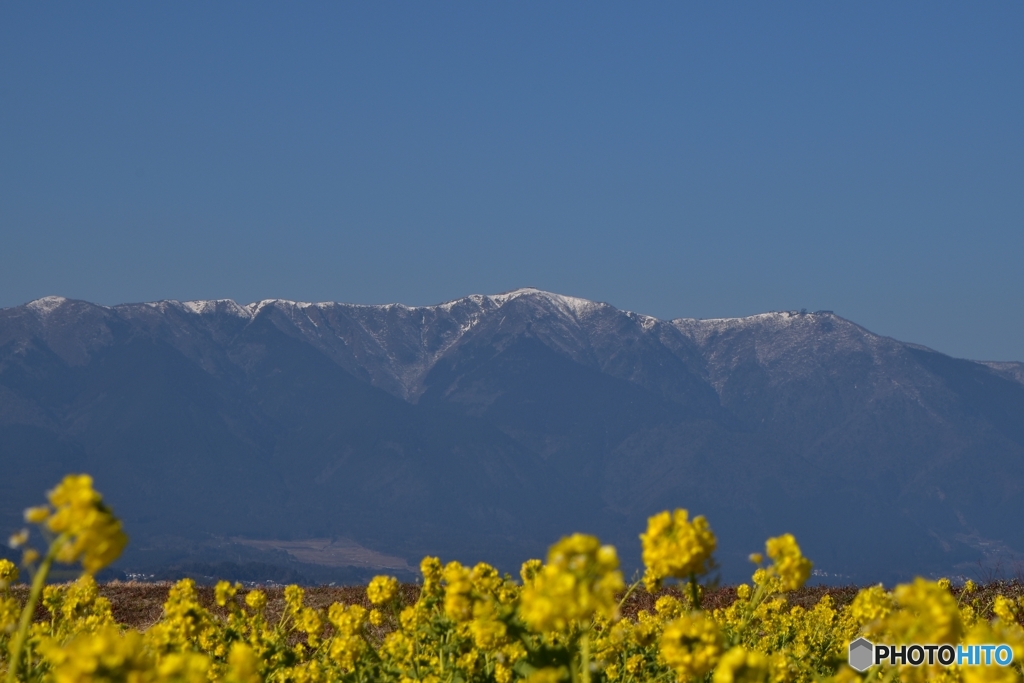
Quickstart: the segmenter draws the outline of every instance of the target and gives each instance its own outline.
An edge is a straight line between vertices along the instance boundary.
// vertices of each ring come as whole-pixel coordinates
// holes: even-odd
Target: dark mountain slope
[[[1024,500],[1024,391],[1019,364],[967,362],[876,335],[830,313],[773,313],[741,319],[661,321],[596,303],[528,289],[420,308],[266,301],[245,306],[226,301],[126,305],[109,308],[51,297],[0,312],[0,472],[0,523],[16,527],[20,511],[67,470],[91,471],[129,527],[134,548],[122,564],[170,560],[202,545],[208,563],[228,539],[351,539],[369,548],[416,561],[424,553],[497,561],[506,570],[570,530],[589,531],[619,545],[632,567],[647,514],[683,506],[708,516],[719,535],[726,579],[748,572],[744,558],[770,535],[792,530],[821,569],[853,580],[891,580],[912,574],[966,572],[978,562],[1006,561],[1024,548],[1024,533],[1014,522]]]
[[[8,410],[1,455],[4,471],[17,475],[4,479],[5,521],[12,527],[24,506],[33,503],[66,471],[90,471],[143,549],[150,539],[170,534],[193,538],[237,535],[268,538],[348,536],[371,546],[412,555],[433,551],[482,557],[488,551],[519,557],[540,552],[553,531],[531,543],[526,533],[553,527],[530,502],[532,497],[552,498],[551,476],[531,480],[546,470],[539,459],[482,421],[414,406],[354,378],[314,348],[279,329],[268,313],[257,316],[215,353],[197,353],[190,359],[149,330],[110,312],[100,335],[107,344],[75,357],[81,365],[68,364],[37,337],[4,346],[2,381],[5,392],[44,417],[19,421],[22,411]],[[194,327],[178,337],[188,339],[188,350],[213,344]],[[212,373],[199,366],[204,358]]]
[[[856,529],[850,517],[879,514],[888,538],[899,539],[889,556],[895,565],[937,568],[946,563],[968,562],[985,544],[984,538],[999,539],[1015,548],[1024,548],[1024,536],[1014,521],[1015,497],[1024,472],[1024,442],[1012,428],[1024,419],[1021,386],[974,362],[951,359],[941,354],[876,336],[832,315],[771,314],[738,321],[676,321],[707,350],[709,378],[719,389],[723,405],[737,415],[762,444],[772,444],[807,464],[796,467],[791,494],[765,509],[781,512],[791,508],[789,527],[798,530],[820,557],[832,546],[842,567],[875,562],[872,573],[885,570],[883,556],[856,558],[869,543],[844,546],[835,542],[835,529]],[[839,499],[852,497],[853,502],[839,506]],[[829,496],[836,496],[836,504],[826,504]]]

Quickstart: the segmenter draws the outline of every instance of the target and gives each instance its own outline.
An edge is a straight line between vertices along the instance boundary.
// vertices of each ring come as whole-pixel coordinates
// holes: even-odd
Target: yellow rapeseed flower
[[[655,641],[658,635],[661,624],[655,618],[645,611],[641,611],[638,615],[637,623],[630,629],[628,634],[631,641],[640,648],[646,648],[652,645]]]
[[[210,660],[206,655],[194,652],[173,653],[160,660],[156,670],[158,681],[173,681],[177,683],[206,683],[209,679]]]
[[[666,595],[657,599],[655,603],[655,611],[659,617],[665,620],[672,619],[682,616],[685,610],[683,603],[671,595]]]
[[[87,475],[67,475],[57,487],[49,493],[49,500],[55,511],[47,519],[46,524],[50,531],[60,536],[66,536],[66,541],[58,551],[56,559],[61,562],[71,564],[81,559],[84,570],[91,574],[108,565],[120,555],[128,540],[122,529],[120,522],[103,502],[101,495],[92,488],[92,478]]]
[[[780,579],[783,591],[792,591],[801,588],[810,576],[813,564],[803,556],[793,534],[785,534],[778,537],[769,539],[766,543],[766,553],[773,561],[773,565],[769,568],[769,572]]]
[[[503,586],[504,582],[498,570],[486,563],[481,562],[474,566],[470,574],[470,578],[476,591],[481,594],[488,594],[497,595],[500,590]]]
[[[359,632],[366,620],[367,614],[367,610],[359,605],[345,605],[338,603],[333,603],[328,609],[328,619],[333,626],[340,632],[355,633]]]
[[[859,591],[851,604],[850,611],[856,623],[863,626],[877,622],[886,618],[894,608],[893,597],[880,584]]]
[[[453,561],[444,566],[443,577],[445,584],[444,609],[447,616],[457,622],[467,622],[472,618],[473,604],[472,595],[473,587],[470,571],[458,562]]]
[[[302,609],[305,590],[296,585],[287,585],[284,590],[284,596],[286,613],[296,618]]]
[[[28,602],[9,587],[19,574],[14,562],[0,559],[0,669],[12,680],[48,682],[199,683],[328,683],[339,681],[398,683],[490,680],[497,683],[570,681],[717,683],[855,683],[863,677],[844,664],[848,643],[859,635],[883,643],[1009,644],[1015,663],[1010,666],[943,667],[936,665],[884,667],[866,677],[908,683],[1008,683],[1020,680],[1020,662],[1024,660],[1024,628],[1018,623],[1024,603],[1012,590],[983,591],[970,581],[954,594],[948,581],[917,580],[888,591],[879,585],[861,590],[849,605],[839,605],[827,594],[814,605],[794,605],[782,594],[804,584],[812,567],[790,534],[769,540],[750,584],[738,585],[734,602],[708,611],[691,611],[700,594],[642,596],[636,618],[619,620],[616,611],[623,584],[616,551],[590,536],[570,535],[551,547],[545,564],[535,560],[523,564],[521,585],[486,563],[470,567],[426,557],[420,566],[425,579],[417,601],[393,617],[402,594],[396,578],[379,576],[365,590],[375,607],[369,612],[360,605],[333,604],[325,611],[304,605],[304,589],[293,585],[283,589],[285,608],[269,610],[267,594],[253,589],[239,602],[240,585],[221,582],[211,592],[222,609],[209,609],[192,579],[180,581],[169,589],[162,618],[141,634],[116,624],[111,606],[88,570],[103,562],[121,529],[87,478],[71,475],[51,493],[50,506],[26,510],[27,520],[57,534],[50,551],[65,560],[79,558],[88,571],[67,585],[40,582]],[[643,537],[648,579],[694,578],[710,566],[715,540],[705,522],[680,510],[653,516]],[[50,616],[32,620],[37,606]]]
[[[549,550],[548,561],[537,574],[532,582],[524,587],[520,599],[520,616],[532,630],[540,632],[567,631],[573,621],[586,621],[597,615],[610,619],[615,618],[617,607],[616,594],[624,588],[616,550],[610,546],[602,546],[596,537],[579,534],[562,539]]]
[[[47,635],[63,642],[79,634],[96,631],[103,627],[115,625],[111,603],[106,598],[99,595],[99,588],[92,575],[85,574],[70,584],[45,586],[43,594],[43,604],[51,614],[51,620],[47,630]]]
[[[424,580],[420,595],[431,597],[437,595],[441,590],[441,584],[443,568],[440,560],[436,557],[427,556],[420,562],[420,570]]]
[[[494,669],[494,676],[497,683],[512,683],[514,673],[511,667],[501,662],[496,662]]]
[[[399,585],[397,579],[393,577],[380,575],[373,578],[370,582],[367,588],[367,596],[371,603],[375,605],[382,605],[390,602],[397,594]]]
[[[898,585],[893,592],[897,609],[888,615],[884,623],[885,628],[897,643],[916,643],[953,644],[958,643],[963,633],[962,617],[955,599],[950,592],[939,583],[929,581],[919,577],[913,583]]]
[[[106,626],[93,633],[83,633],[64,646],[53,642],[44,645],[42,654],[53,670],[53,680],[59,683],[85,683],[95,681],[151,681],[155,679],[153,658],[144,647],[142,635],[136,631],[129,630],[122,635],[116,626]]]
[[[261,683],[262,679],[260,672],[260,663],[253,649],[250,645],[240,642],[234,642],[231,646],[228,658],[228,670],[225,678],[228,683]]]
[[[259,590],[251,590],[245,597],[245,604],[257,614],[261,614],[265,608],[267,603],[266,594]]]
[[[219,581],[215,587],[215,601],[218,606],[225,607],[230,602],[234,602],[235,597],[241,585],[237,583],[233,585],[226,581]]]
[[[459,656],[456,663],[458,667],[471,676],[477,671],[480,657],[480,651],[474,649]]]
[[[19,576],[19,571],[16,565],[12,562],[6,559],[0,558],[0,590],[6,590],[9,586],[17,581]]]
[[[29,529],[23,529],[11,535],[8,540],[8,544],[12,549],[16,549],[28,542],[29,536]]]
[[[703,516],[697,516],[691,522],[688,518],[688,510],[678,509],[671,513],[664,511],[649,518],[647,531],[640,536],[642,543],[642,558],[647,570],[643,579],[649,591],[657,590],[663,580],[670,577],[685,579],[701,575],[709,571],[712,555],[718,542]]]
[[[409,635],[402,631],[394,631],[386,636],[381,648],[382,652],[392,659],[404,666],[410,663],[415,655],[416,645],[414,641]]]
[[[413,631],[423,626],[429,622],[430,618],[430,613],[426,607],[420,602],[415,605],[406,607],[399,613],[399,622],[402,628],[408,631]]]
[[[0,641],[8,633],[13,631],[21,611],[21,604],[15,597],[0,597]]]
[[[495,648],[505,641],[507,630],[507,626],[502,622],[494,619],[484,618],[474,618],[470,623],[470,628],[474,643],[476,647],[482,650],[490,650]]]
[[[538,559],[530,559],[521,564],[520,576],[524,585],[531,583],[542,568],[543,562]]]
[[[768,677],[769,670],[768,661],[764,654],[754,651],[747,651],[742,646],[737,646],[728,651],[722,658],[712,677],[712,683],[763,683]]]
[[[297,627],[309,637],[310,645],[314,646],[317,639],[322,632],[323,626],[319,613],[313,607],[304,607],[300,612],[297,619]]]
[[[1013,601],[1001,595],[997,595],[994,599],[993,604],[993,613],[1006,624],[1016,624],[1016,619],[1017,607]]]
[[[967,646],[1003,643],[1009,644],[1013,652],[1014,662],[1019,664],[1024,653],[1024,632],[1015,622],[1008,629],[998,621],[991,624],[980,620],[965,636],[963,641]],[[982,661],[980,665],[964,667],[962,671],[964,683],[1018,683],[1021,679],[1015,666],[1001,666],[992,661],[987,664]]]
[[[43,523],[49,518],[51,511],[48,506],[28,507],[24,512],[24,518],[26,522],[36,524]]]
[[[362,634],[362,630],[366,621],[367,611],[359,605],[352,605],[346,606],[335,602],[328,608],[328,619],[334,627],[335,631],[334,637],[329,642],[328,650],[331,658],[343,672],[348,672],[353,670],[367,646]]]
[[[699,679],[714,669],[722,653],[723,641],[719,627],[711,617],[702,612],[692,612],[669,623],[665,628],[660,640],[660,654],[665,663],[675,671],[679,680],[684,681]]]
[[[569,680],[569,671],[564,667],[544,667],[533,672],[523,679],[523,683],[559,683],[563,681]]]

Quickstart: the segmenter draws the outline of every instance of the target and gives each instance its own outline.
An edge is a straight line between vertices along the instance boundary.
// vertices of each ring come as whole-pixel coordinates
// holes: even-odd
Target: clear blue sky
[[[1024,360],[1024,2],[670,3],[88,3],[7,2],[0,4],[0,307],[51,294],[111,303],[172,298],[288,299],[423,304],[528,285],[589,298],[665,318],[738,316],[779,309],[830,309],[875,331],[968,358]]]

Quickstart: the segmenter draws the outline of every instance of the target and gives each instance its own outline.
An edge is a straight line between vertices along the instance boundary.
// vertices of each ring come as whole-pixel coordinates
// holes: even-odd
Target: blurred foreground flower
[[[58,549],[56,557],[57,561],[70,564],[80,559],[86,572],[93,574],[111,563],[121,554],[128,541],[120,522],[103,502],[101,495],[93,489],[93,479],[88,475],[68,475],[49,495],[50,503],[54,508],[51,514],[46,508],[30,508],[29,514],[36,523],[44,523],[50,531],[65,539]]]
[[[703,516],[697,516],[691,522],[688,518],[688,510],[678,509],[671,513],[665,511],[649,518],[647,532],[640,536],[642,544],[642,558],[646,568],[644,582],[650,592],[658,590],[665,578],[689,579],[705,574],[711,567],[712,555],[717,545],[717,539]]]
[[[612,546],[602,546],[596,537],[580,534],[575,534],[559,541],[549,551],[547,562],[524,588],[521,597],[520,612],[523,619],[531,629],[538,632],[566,631],[573,621],[587,620],[596,615],[614,619],[617,608],[616,594],[625,588],[622,576],[618,569],[619,563],[616,551]]]

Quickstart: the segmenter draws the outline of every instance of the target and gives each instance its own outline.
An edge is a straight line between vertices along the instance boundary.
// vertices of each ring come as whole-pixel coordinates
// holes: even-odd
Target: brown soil
[[[110,600],[114,617],[120,623],[128,627],[145,630],[161,618],[170,583],[115,582],[100,585],[100,594]],[[324,610],[336,601],[345,604],[359,604],[370,610],[370,604],[363,586],[336,587],[332,586],[305,587],[305,605]],[[972,596],[963,595],[962,588],[953,588],[954,595],[962,601],[975,603],[986,617],[991,617],[990,606],[995,595],[1000,594],[1013,598],[1024,597],[1024,583],[1015,580],[991,582],[980,586]],[[825,594],[830,595],[837,607],[850,603],[861,588],[855,586],[835,587],[815,586],[804,588],[788,595],[789,604],[811,609]],[[653,612],[655,600],[663,594],[683,595],[677,588],[670,588],[653,595],[641,588],[631,595],[623,607],[623,615],[634,620],[641,609]],[[728,606],[736,597],[736,587],[728,586],[707,591],[702,599],[703,607],[709,610]],[[279,617],[284,608],[283,587],[261,588],[268,596],[267,614],[271,622]],[[225,611],[215,605],[213,587],[202,586],[197,588],[202,605],[215,613],[222,615]],[[417,584],[403,584],[401,588],[402,603],[413,604],[420,593]],[[27,586],[21,585],[13,588],[13,594],[23,600],[27,595]],[[37,620],[49,619],[48,611],[40,605],[35,614]],[[251,589],[241,589],[238,594],[243,597]]]

